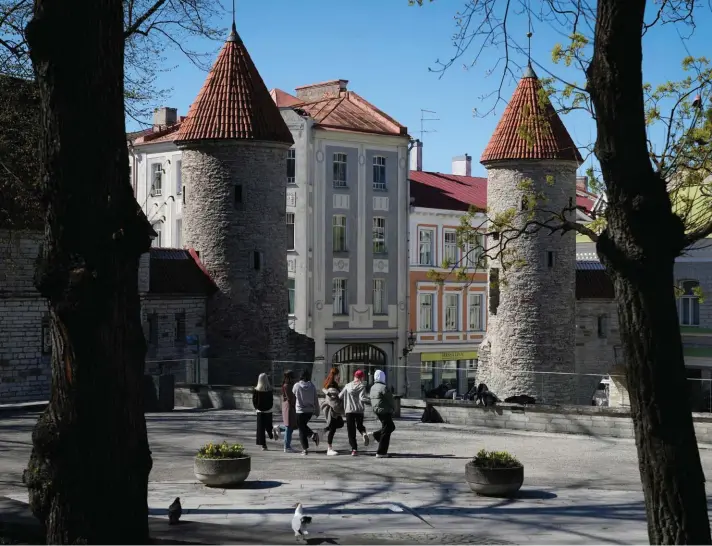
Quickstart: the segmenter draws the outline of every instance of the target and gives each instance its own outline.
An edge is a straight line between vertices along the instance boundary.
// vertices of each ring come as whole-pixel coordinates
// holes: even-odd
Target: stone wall
[[[186,143],[181,145],[185,204],[183,210],[183,239],[186,246],[195,249],[218,289],[208,303],[207,335],[210,340],[211,382],[227,384],[252,384],[259,373],[271,371],[273,361],[295,361],[288,339],[288,323],[286,199],[285,171],[287,146],[283,144],[232,141],[223,143]]]
[[[574,403],[584,405],[589,405],[597,385],[603,377],[614,371],[616,353],[615,348],[621,345],[616,301],[610,300],[583,300],[576,301],[576,360],[577,398]]]
[[[512,395],[527,394],[541,400],[560,403],[573,403],[577,397],[577,376],[557,373],[572,374],[575,370],[575,293],[576,247],[574,233],[550,235],[545,229],[536,233],[511,239],[507,243],[507,248],[514,253],[505,258],[519,264],[504,271],[501,263],[492,259],[488,265],[490,273],[497,269],[500,277],[498,285],[490,283],[488,301],[493,305],[497,300],[492,291],[499,290],[499,303],[495,314],[490,313],[487,333],[480,350],[477,381],[486,383],[502,399]],[[488,163],[487,203],[493,214],[518,211],[517,223],[522,227],[529,218],[529,212],[522,212],[522,199],[526,192],[520,185],[529,181],[532,191],[545,194],[547,198],[546,209],[562,211],[575,202],[575,164],[570,162],[536,161]],[[537,212],[535,218],[545,223],[549,217],[542,212]]]

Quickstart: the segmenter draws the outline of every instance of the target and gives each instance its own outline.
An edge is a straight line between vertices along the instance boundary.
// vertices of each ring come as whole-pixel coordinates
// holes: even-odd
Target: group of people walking
[[[340,374],[338,367],[332,367],[323,384],[324,400],[320,403],[316,387],[311,381],[311,372],[307,370],[302,371],[299,379],[296,383],[292,371],[285,372],[281,389],[282,411],[282,425],[274,425],[272,420],[273,392],[267,374],[261,373],[253,393],[253,405],[257,413],[257,426],[256,443],[267,451],[267,437],[278,441],[284,431],[284,452],[295,452],[291,445],[294,430],[298,429],[302,455],[308,455],[310,439],[317,448],[320,441],[320,435],[309,427],[311,419],[323,413],[325,420],[324,432],[327,436],[327,456],[339,455],[333,446],[335,432],[345,426],[352,457],[358,454],[357,431],[366,447],[372,439],[379,444],[375,456],[381,458],[388,457],[391,435],[395,429],[393,418],[395,406],[392,392],[387,388],[385,372],[376,369],[373,387],[367,392],[364,371],[356,370],[352,381],[342,387],[339,382]],[[365,407],[369,402],[381,425],[381,429],[369,434],[364,425]]]

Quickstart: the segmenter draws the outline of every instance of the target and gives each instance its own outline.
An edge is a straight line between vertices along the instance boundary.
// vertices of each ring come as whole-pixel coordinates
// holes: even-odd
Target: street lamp
[[[402,353],[405,359],[408,355],[408,354],[412,352],[417,339],[415,334],[412,330],[408,332],[407,341],[407,345],[403,348]]]

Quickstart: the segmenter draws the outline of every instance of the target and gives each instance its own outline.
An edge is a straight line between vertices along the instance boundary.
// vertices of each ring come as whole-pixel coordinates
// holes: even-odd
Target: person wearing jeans
[[[396,429],[393,419],[393,414],[395,409],[395,405],[392,392],[387,389],[386,382],[386,378],[385,373],[381,370],[376,370],[374,377],[374,384],[370,391],[370,400],[374,412],[381,423],[381,429],[371,434],[378,445],[376,456],[378,458],[385,458],[390,457],[388,453],[391,434]]]
[[[294,452],[291,444],[293,432],[297,427],[296,400],[293,390],[294,384],[294,374],[290,371],[285,371],[281,390],[282,400],[282,416],[284,432],[284,453]]]
[[[256,444],[261,446],[263,451],[267,451],[266,436],[268,435],[270,439],[278,439],[279,435],[273,426],[272,415],[272,411],[274,403],[273,392],[268,377],[264,372],[259,375],[257,386],[253,390],[252,398],[253,406],[256,411],[257,419]]]
[[[365,403],[368,399],[365,386],[363,383],[364,373],[362,370],[357,370],[354,375],[354,380],[346,385],[338,395],[344,402],[346,417],[347,432],[350,445],[352,451],[351,455],[356,457],[358,450],[358,446],[356,438],[356,431],[362,434],[365,447],[369,445],[369,437],[363,423]]]
[[[318,447],[319,441],[319,436],[310,429],[308,424],[313,416],[319,417],[319,403],[316,388],[311,381],[311,372],[305,369],[301,374],[299,382],[294,385],[293,392],[295,399],[296,414],[301,446],[303,450],[301,454],[307,456],[309,447],[308,440],[311,438],[314,442],[315,446]]]

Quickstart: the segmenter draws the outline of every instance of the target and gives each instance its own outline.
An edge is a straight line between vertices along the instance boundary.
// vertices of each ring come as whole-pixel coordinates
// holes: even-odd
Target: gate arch
[[[373,375],[376,369],[380,369],[386,372],[387,358],[385,351],[373,345],[366,343],[355,343],[346,346],[337,351],[332,358],[332,365],[339,367],[340,371],[341,382],[346,383],[352,380],[354,372],[358,369],[362,369],[366,375],[366,381],[369,386],[373,383]]]

